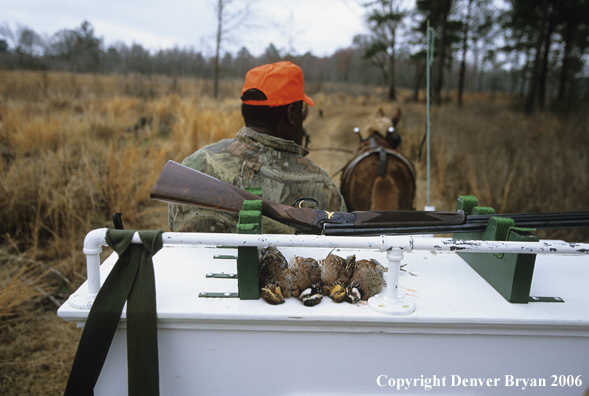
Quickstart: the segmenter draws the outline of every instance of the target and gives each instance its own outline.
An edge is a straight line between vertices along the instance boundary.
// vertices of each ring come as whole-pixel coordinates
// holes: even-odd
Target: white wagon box
[[[208,234],[184,234],[164,233],[164,246],[153,258],[156,280],[160,389],[161,395],[418,395],[583,395],[589,387],[589,257],[581,251],[587,246],[577,244],[573,255],[538,254],[530,296],[559,297],[563,302],[509,303],[455,253],[438,250],[446,242],[436,238],[387,237],[346,237],[351,247],[339,243],[342,237],[298,236],[289,238],[305,243],[284,242],[284,236]],[[274,243],[288,259],[294,255],[322,259],[339,244],[334,253],[343,257],[354,253],[359,259],[372,258],[389,267],[388,282],[381,293],[386,306],[388,296],[399,296],[392,314],[379,312],[365,302],[336,304],[325,296],[318,306],[306,307],[293,297],[275,307],[261,300],[203,297],[203,292],[236,293],[237,280],[206,277],[211,273],[235,274],[236,260],[219,259],[214,256],[238,254],[236,249],[218,249],[217,245],[234,245],[238,237],[264,239],[259,244]],[[127,395],[126,329],[124,312],[95,390],[96,395]],[[57,311],[60,317],[83,326],[90,310],[83,307],[85,301],[90,302],[96,288],[108,275],[118,258],[114,252],[94,274],[98,253],[89,251],[89,280]],[[402,258],[403,270],[398,271],[398,261],[391,261],[391,246]],[[167,244],[172,239],[186,242]]]

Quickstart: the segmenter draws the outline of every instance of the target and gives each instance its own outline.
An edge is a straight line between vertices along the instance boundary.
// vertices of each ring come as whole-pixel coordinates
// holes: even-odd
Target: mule
[[[355,131],[360,139],[354,158],[347,163],[342,173],[340,189],[346,203],[348,211],[377,210],[409,210],[414,209],[413,205],[416,187],[416,177],[414,165],[404,156],[395,150],[401,143],[402,139],[395,129],[401,118],[401,111],[398,107],[395,116],[391,118],[385,117],[383,108],[379,108],[374,117],[366,128],[368,138],[363,138],[356,127]]]

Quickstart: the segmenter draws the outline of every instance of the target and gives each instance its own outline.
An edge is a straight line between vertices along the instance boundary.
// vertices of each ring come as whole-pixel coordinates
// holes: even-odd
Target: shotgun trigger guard
[[[314,209],[318,208],[319,204],[317,200],[313,198],[308,197],[304,197],[298,199],[293,202],[291,206],[301,208],[309,208]]]
[[[315,223],[318,227],[324,228],[324,225],[328,223],[331,224],[352,224],[355,222],[356,216],[354,213],[338,212],[332,212],[320,210],[317,210],[317,219]]]

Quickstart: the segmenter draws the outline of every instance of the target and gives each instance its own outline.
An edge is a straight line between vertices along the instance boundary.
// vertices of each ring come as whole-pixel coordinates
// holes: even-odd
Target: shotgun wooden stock
[[[244,200],[261,200],[263,215],[293,227],[301,232],[317,234],[321,234],[330,225],[337,225],[346,228],[356,228],[369,229],[365,233],[374,233],[369,230],[399,227],[434,227],[442,225],[457,225],[465,223],[465,216],[463,212],[399,211],[362,211],[350,213],[319,210],[295,207],[273,202],[259,197],[246,191],[173,161],[169,161],[162,172],[150,193],[151,198],[163,201],[223,211],[238,212],[242,209]]]

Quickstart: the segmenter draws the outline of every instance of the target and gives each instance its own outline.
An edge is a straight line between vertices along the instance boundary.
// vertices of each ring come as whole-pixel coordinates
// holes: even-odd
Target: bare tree
[[[220,74],[220,66],[221,50],[223,42],[227,39],[229,34],[245,22],[249,13],[249,6],[250,4],[248,0],[217,0],[214,8],[217,19],[216,46],[214,61],[214,97],[218,98],[218,89]]]
[[[3,23],[0,27],[0,37],[4,38],[7,44],[7,49],[17,54],[36,55],[41,55],[43,44],[43,38],[33,30],[25,26],[18,24],[16,29],[13,31],[7,23]]]

